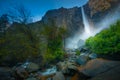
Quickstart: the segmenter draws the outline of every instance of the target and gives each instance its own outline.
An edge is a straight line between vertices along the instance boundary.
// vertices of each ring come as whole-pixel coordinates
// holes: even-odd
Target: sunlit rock
[[[94,77],[95,76],[109,71],[110,70],[115,69],[113,68],[119,67],[120,69],[120,61],[113,61],[102,59],[95,59],[88,61],[86,65],[81,67],[79,70],[81,72],[88,76]],[[119,69],[118,71],[120,71]],[[110,72],[110,74],[111,74],[111,73]],[[101,80],[101,79],[100,78],[100,80]],[[107,78],[107,80],[108,80],[108,79]]]

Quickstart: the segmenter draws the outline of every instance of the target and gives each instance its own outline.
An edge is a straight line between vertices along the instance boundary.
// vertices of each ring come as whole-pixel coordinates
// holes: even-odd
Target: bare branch
[[[24,7],[26,6],[20,5],[15,7],[14,7],[10,9],[9,14],[8,12],[9,18],[10,16],[13,22],[17,22],[26,24],[30,22],[32,20],[32,16],[30,11],[26,8]]]

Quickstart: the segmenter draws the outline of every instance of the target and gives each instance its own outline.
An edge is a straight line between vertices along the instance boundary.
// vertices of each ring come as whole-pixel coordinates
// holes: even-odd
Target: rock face
[[[104,11],[108,9],[116,3],[114,2],[120,1],[118,0],[89,0],[89,3],[88,3],[91,10],[91,15],[94,15],[95,13]]]
[[[84,31],[84,27],[82,17],[81,8],[79,7],[75,7],[73,8],[68,9],[66,8],[62,8],[48,11],[42,19],[42,22],[46,24],[51,24],[53,20],[53,22],[57,25],[55,26],[61,27],[65,27],[67,29],[68,33],[72,35],[73,34],[77,31],[80,30],[81,32]]]
[[[84,4],[85,13],[86,13],[88,18],[91,25],[97,27],[103,27],[102,23],[99,22],[103,22],[101,21],[106,22],[106,24],[108,23],[107,22],[105,19],[107,18],[108,19],[109,17],[109,23],[111,19],[112,20],[117,20],[113,18],[117,18],[116,17],[120,19],[119,12],[120,14],[120,5],[119,7],[120,3],[120,0],[89,0],[89,1],[85,6]],[[108,25],[105,25],[107,26],[108,26]]]

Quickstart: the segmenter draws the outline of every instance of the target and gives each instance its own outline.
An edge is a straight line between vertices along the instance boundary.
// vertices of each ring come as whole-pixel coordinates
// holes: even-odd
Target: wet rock
[[[28,72],[34,72],[39,70],[39,65],[38,65],[34,63],[31,62],[27,64],[26,69]]]
[[[89,59],[88,54],[83,54],[85,55],[81,55],[76,59],[76,63],[80,65],[84,65]]]
[[[48,69],[44,72],[42,72],[42,75],[48,75],[56,73],[57,69],[56,66],[54,66]]]
[[[61,73],[63,72],[57,72],[55,76],[54,75],[53,80],[65,80],[65,78],[63,74]]]
[[[102,59],[92,59],[94,60],[90,60],[86,65],[81,67],[79,70],[79,72],[81,72],[86,75],[89,76],[93,77],[100,74],[104,73],[115,68],[116,67],[120,66],[120,61],[113,61]],[[109,80],[108,78],[107,80]],[[120,73],[120,70],[119,71]]]
[[[63,61],[65,62],[60,62],[58,65],[58,70],[67,75],[72,76],[76,73],[77,69],[77,65],[75,63],[67,61]]]
[[[82,47],[79,47],[80,52],[84,52],[84,53],[89,51],[90,50],[86,47],[84,46],[80,46]]]
[[[59,62],[57,65],[58,70],[63,72],[64,73],[70,74],[68,73],[72,72],[69,70],[77,70],[77,68],[76,64],[68,61],[63,61],[65,62]]]
[[[93,59],[97,58],[97,54],[93,53],[91,54],[89,54],[89,58]]]

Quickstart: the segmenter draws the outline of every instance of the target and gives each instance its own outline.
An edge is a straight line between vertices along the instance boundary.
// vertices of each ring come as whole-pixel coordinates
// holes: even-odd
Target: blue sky
[[[12,7],[13,7],[17,5],[21,4],[25,5],[26,9],[27,7],[29,11],[30,10],[32,15],[34,16],[34,20],[40,20],[42,16],[44,16],[47,11],[53,9],[57,9],[61,7],[70,8],[75,7],[73,6],[78,6],[78,7],[83,5],[87,3],[86,2],[89,0],[0,0],[0,15],[7,12],[11,6]]]

